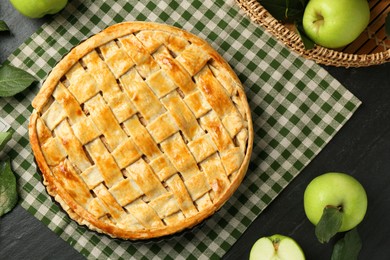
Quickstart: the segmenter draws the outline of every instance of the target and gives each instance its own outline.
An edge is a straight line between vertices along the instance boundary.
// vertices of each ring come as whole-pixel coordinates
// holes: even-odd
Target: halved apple
[[[249,259],[252,260],[304,260],[305,258],[304,254],[301,248],[295,240],[289,237],[280,234],[276,234],[269,237],[263,237],[256,241],[251,250]]]

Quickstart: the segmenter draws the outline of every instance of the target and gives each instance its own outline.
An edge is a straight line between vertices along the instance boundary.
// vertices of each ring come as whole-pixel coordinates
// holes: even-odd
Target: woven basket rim
[[[256,0],[235,0],[239,7],[246,12],[246,14],[250,17],[252,21],[260,25],[290,48],[305,58],[313,60],[318,63],[329,66],[344,67],[365,67],[373,65],[378,65],[390,61],[390,49],[382,52],[367,54],[356,54],[346,53],[330,49],[317,45],[312,49],[306,50],[302,41],[297,33],[289,29],[276,19]]]

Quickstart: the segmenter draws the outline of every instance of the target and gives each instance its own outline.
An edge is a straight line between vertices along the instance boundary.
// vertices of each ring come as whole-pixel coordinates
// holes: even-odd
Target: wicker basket
[[[370,0],[369,3],[371,11],[371,16],[370,23],[366,30],[353,42],[344,48],[335,50],[322,47],[317,45],[312,50],[305,50],[303,43],[298,35],[292,27],[278,21],[256,0],[236,0],[241,9],[243,9],[252,20],[264,27],[290,48],[294,50],[304,57],[315,61],[320,64],[343,67],[361,67],[381,64],[390,61],[390,37],[386,37],[385,28],[385,19],[387,14],[390,10],[390,0]]]

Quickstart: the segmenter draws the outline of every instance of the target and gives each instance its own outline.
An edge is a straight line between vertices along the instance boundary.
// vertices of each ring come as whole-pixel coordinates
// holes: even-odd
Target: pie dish
[[[48,193],[57,201],[73,220],[94,230],[116,238],[136,240],[165,236],[192,227],[217,211],[231,196],[241,182],[247,170],[252,149],[253,133],[250,111],[243,87],[231,68],[207,42],[181,29],[167,25],[147,22],[124,22],[109,27],[73,48],[51,71],[32,103],[34,109],[30,118],[29,129],[30,143]]]

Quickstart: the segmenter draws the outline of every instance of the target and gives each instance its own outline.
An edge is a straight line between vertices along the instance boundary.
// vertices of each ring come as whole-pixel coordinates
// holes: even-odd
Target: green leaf
[[[13,132],[14,131],[10,131],[6,132],[0,132],[0,152],[3,149],[7,142],[11,139]]]
[[[17,203],[18,197],[16,186],[16,179],[11,169],[10,161],[8,158],[8,160],[0,162],[0,216],[1,216],[7,213],[13,209]]]
[[[8,26],[5,22],[5,21],[0,20],[0,31],[9,31],[9,27]]]
[[[328,242],[339,230],[342,224],[342,214],[338,208],[332,206],[328,206],[324,208],[322,216],[319,222],[316,226],[315,231],[315,233],[320,243]]]
[[[306,34],[304,31],[302,23],[304,11],[309,0],[258,0],[261,5],[270,12],[273,17],[283,22],[294,22],[297,29],[297,32],[301,39],[303,43],[306,50],[314,48],[315,44]]]
[[[290,22],[297,20],[301,20],[302,19],[306,4],[307,4],[308,0],[258,0],[261,5],[266,9],[267,9],[272,16],[278,20],[285,22],[289,21]]]
[[[295,25],[297,29],[297,31],[303,43],[306,50],[310,50],[310,49],[314,48],[315,44],[306,34],[303,28],[302,22],[300,21],[301,22],[296,22]]]
[[[331,260],[356,260],[362,247],[362,242],[356,227],[345,234],[345,236],[336,243],[334,247],[332,255]]]
[[[390,37],[390,13],[388,13],[385,20],[385,28],[387,36]]]
[[[12,96],[22,91],[32,84],[33,82],[38,80],[36,78],[27,72],[21,69],[14,67],[10,65],[2,65],[0,68],[0,97],[7,97]]]

